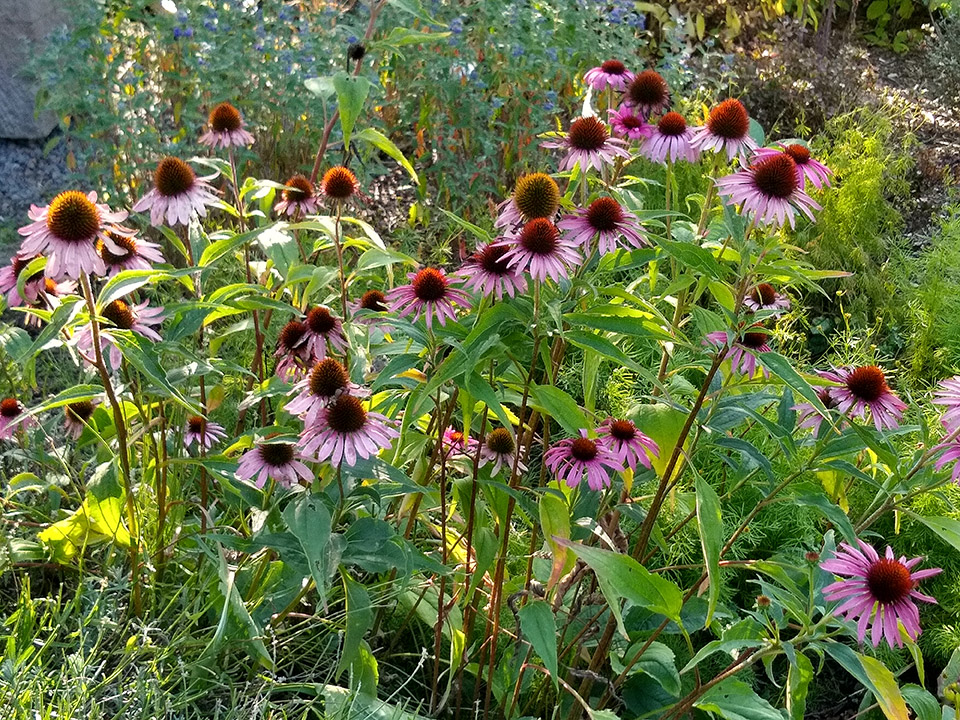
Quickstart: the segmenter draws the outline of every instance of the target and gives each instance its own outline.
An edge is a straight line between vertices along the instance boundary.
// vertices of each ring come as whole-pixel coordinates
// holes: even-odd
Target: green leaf
[[[712,688],[693,705],[702,710],[714,713],[728,720],[783,720],[782,714],[768,702],[755,693],[751,687],[742,681],[732,678],[720,683]]]
[[[555,420],[571,435],[579,435],[580,429],[588,429],[588,422],[585,415],[574,399],[561,389],[548,385],[533,385],[531,391],[534,408],[550,416]]]
[[[337,93],[340,117],[345,147],[349,149],[349,142],[353,128],[372,86],[367,78],[360,76],[355,76],[344,71],[340,71],[333,78],[333,83]]]
[[[670,255],[675,258],[686,268],[695,270],[710,277],[719,280],[725,275],[723,267],[710,251],[694,244],[661,239],[656,242]]]
[[[38,540],[49,546],[56,561],[62,563],[71,562],[84,547],[111,541],[121,547],[130,547],[132,540],[129,530],[124,524],[124,502],[121,494],[99,497],[93,492],[87,494],[81,506],[67,517],[47,527],[38,534]],[[122,492],[117,488],[116,493]]]
[[[497,417],[500,422],[505,428],[509,428],[512,423],[494,389],[487,380],[475,372],[458,377],[458,386],[463,382],[462,387],[474,398],[483,402]]]
[[[203,657],[215,654],[228,639],[227,633],[230,626],[229,620],[231,616],[244,628],[248,648],[252,656],[258,659],[266,668],[274,669],[274,663],[262,639],[263,633],[251,616],[247,609],[236,585],[236,569],[228,564],[222,546],[217,543],[215,556],[220,582],[218,586],[224,600],[218,624],[213,637],[203,652]],[[213,556],[213,551],[204,545],[204,549],[207,554]]]
[[[405,711],[402,707],[360,694],[352,692],[344,688],[332,685],[324,685],[316,686],[311,682],[303,687],[303,691],[311,691],[316,687],[322,692],[325,707],[324,717],[333,718],[340,720],[428,720],[428,718],[412,712]],[[290,687],[289,682],[286,687]]]
[[[302,495],[284,509],[283,516],[289,530],[299,541],[306,557],[320,596],[325,597],[332,568],[328,567],[327,547],[331,534],[331,518],[328,510],[318,497]]]
[[[413,181],[419,185],[419,178],[411,163],[395,144],[388,138],[377,130],[372,128],[366,128],[352,136],[357,140],[361,140],[370,143],[399,163],[408,173]]]
[[[845,645],[832,641],[824,646],[827,653],[873,694],[885,716],[890,720],[908,720],[909,718],[905,702],[900,692],[893,674],[879,660],[859,654]]]
[[[638,363],[621,350],[613,343],[601,335],[586,331],[570,330],[563,334],[566,340],[582,349],[592,351],[615,363],[642,373],[646,370]]]
[[[160,279],[167,277],[166,273],[151,269],[123,270],[111,278],[101,289],[96,305],[101,309],[113,301],[131,293],[143,286]]]
[[[150,380],[156,389],[164,391],[167,396],[173,399],[193,414],[200,412],[199,406],[181,393],[179,389],[170,383],[157,355],[153,341],[130,331],[113,329],[111,333],[111,339],[120,350],[124,359]]]
[[[493,239],[489,232],[478,226],[462,218],[457,215],[442,208],[438,208],[443,214],[459,226],[469,232],[476,237],[482,242],[487,243]]]
[[[548,590],[553,588],[564,574],[574,567],[575,559],[569,548],[560,544],[557,539],[569,540],[571,531],[569,511],[569,507],[565,499],[557,494],[547,491],[541,497],[539,503],[539,515],[542,533],[553,556],[551,574],[547,586]]]
[[[868,677],[876,688],[875,697],[877,701],[888,720],[909,720],[909,716],[904,699],[900,692],[895,676],[884,664],[875,658],[861,655],[860,660]]]
[[[24,350],[15,360],[21,366],[36,356],[44,346],[59,334],[64,327],[70,322],[82,306],[82,300],[78,297],[69,296],[63,299],[62,303],[54,310],[48,323],[43,326],[31,345]]]
[[[342,570],[341,575],[344,587],[346,610],[346,626],[340,662],[336,673],[337,677],[352,664],[359,652],[362,639],[373,623],[373,615],[370,598],[364,586],[350,577],[348,573]]]
[[[856,546],[856,533],[848,516],[844,513],[843,509],[829,499],[827,495],[811,484],[803,486],[804,492],[795,496],[793,500],[800,505],[817,508],[837,529],[849,544]]]
[[[304,85],[310,92],[324,100],[333,96],[336,92],[332,76],[321,76],[323,77],[310,78],[304,81]]]
[[[559,544],[568,547],[593,569],[605,597],[624,637],[628,637],[621,615],[620,604],[623,599],[633,604],[664,615],[679,624],[683,598],[680,588],[666,579],[651,573],[630,556],[555,538]]]
[[[240,234],[233,235],[229,237],[215,241],[206,247],[203,252],[198,263],[198,267],[205,267],[212,264],[234,250],[255,239],[263,232],[274,227],[276,223],[271,223]]]
[[[789,360],[775,352],[771,351],[758,354],[761,364],[775,374],[789,386],[792,390],[800,395],[816,409],[823,417],[827,417],[827,411],[816,392],[807,382],[793,367]]]
[[[748,135],[756,142],[759,147],[763,147],[766,143],[765,137],[765,131],[762,125],[754,118],[750,118]]]
[[[521,630],[542,660],[552,679],[555,689],[559,688],[558,677],[557,632],[555,616],[549,604],[540,600],[535,600],[522,607],[519,612]]]
[[[19,273],[16,278],[17,292],[20,297],[24,298],[26,294],[25,288],[26,282],[36,275],[44,270],[47,260],[43,255],[30,261]]]
[[[868,20],[877,20],[887,12],[888,6],[888,0],[875,0],[868,6],[866,15]]]
[[[642,432],[653,439],[658,444],[659,452],[657,456],[651,458],[652,467],[662,479],[687,419],[687,413],[683,412],[663,403],[656,404],[637,405],[628,412],[628,416]],[[673,471],[674,476],[680,471],[681,466],[678,462]],[[690,443],[689,433],[684,443],[685,447]]]
[[[941,720],[941,706],[937,699],[928,691],[919,685],[913,684],[907,684],[900,689],[905,700],[914,711],[916,716],[916,720]]]
[[[960,551],[960,521],[951,518],[943,517],[926,517],[911,513],[910,514],[915,518],[924,524],[934,532],[942,539]]]
[[[652,314],[633,308],[614,305],[604,305],[593,308],[586,313],[568,313],[564,315],[564,319],[573,325],[592,330],[603,330],[617,333],[630,337],[644,337],[670,341],[674,340],[673,336],[663,327]]]
[[[394,27],[386,38],[381,41],[387,46],[398,47],[412,44],[435,43],[450,36],[452,32],[426,32],[400,27]]]
[[[719,563],[723,540],[723,526],[719,499],[713,487],[697,473],[695,477],[696,511],[699,525],[701,544],[706,566],[709,584],[708,605],[705,626],[709,626],[716,608],[720,590]]]
[[[656,641],[649,644],[643,652],[642,656],[634,663],[628,674],[643,673],[655,679],[665,691],[676,697],[680,696],[681,686],[681,679],[675,663],[675,653],[666,645]],[[612,669],[618,674],[623,672],[626,666],[647,643],[646,639],[635,643],[626,650],[620,659],[615,654],[610,657]]]
[[[29,414],[34,415],[73,403],[96,398],[103,392],[103,387],[99,385],[84,384],[75,386],[63,391],[42,403],[38,406],[29,410]]]
[[[814,674],[812,664],[808,658],[801,653],[797,653],[795,657],[796,663],[791,663],[788,669],[786,706],[792,720],[804,720],[808,688]]]

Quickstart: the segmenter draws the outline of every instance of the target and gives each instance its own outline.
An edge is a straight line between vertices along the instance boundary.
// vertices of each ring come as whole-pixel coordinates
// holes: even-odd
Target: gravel
[[[27,212],[31,204],[43,204],[59,192],[67,188],[71,174],[66,164],[67,148],[64,143],[57,143],[45,153],[45,149],[58,136],[56,132],[49,138],[38,140],[16,140],[0,139],[0,246],[6,248],[19,244],[16,230],[29,222]],[[6,260],[0,255],[0,265]]]

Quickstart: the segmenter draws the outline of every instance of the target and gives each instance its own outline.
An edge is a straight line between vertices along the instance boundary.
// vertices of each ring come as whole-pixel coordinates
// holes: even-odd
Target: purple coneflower
[[[619,92],[625,91],[628,85],[634,78],[634,74],[628,70],[620,60],[611,59],[604,62],[599,66],[587,71],[584,75],[584,83],[599,91],[609,88]]]
[[[158,343],[163,339],[153,328],[163,323],[163,307],[150,307],[148,300],[133,306],[123,299],[117,299],[102,308],[98,313],[104,318],[109,321],[109,325],[101,323],[99,329],[101,353],[105,354],[104,360],[112,370],[120,369],[122,358],[122,353],[113,340],[112,329],[129,330]],[[76,332],[76,346],[92,360],[94,356],[92,324],[88,323]]]
[[[67,434],[75,440],[80,438],[85,427],[89,424],[97,405],[93,400],[83,400],[68,404],[64,408],[64,428]]]
[[[171,227],[177,224],[188,225],[192,217],[206,216],[206,208],[220,203],[214,191],[205,178],[198,178],[192,168],[185,162],[177,158],[168,156],[161,160],[154,173],[154,187],[134,205],[133,210],[139,213],[149,209],[151,226],[159,227],[165,223]]]
[[[26,300],[20,296],[18,288],[18,280],[20,275],[33,260],[41,256],[23,257],[15,254],[11,259],[11,264],[0,268],[0,293],[5,294],[8,307],[17,307],[27,304],[34,304],[37,299],[37,295],[44,276],[42,270],[35,273],[25,280],[24,291],[27,296]]]
[[[598,252],[602,255],[615,251],[619,246],[618,239],[623,238],[629,247],[638,248],[648,245],[636,216],[624,208],[613,198],[604,196],[593,201],[588,208],[576,210],[573,215],[566,216],[556,225],[559,229],[568,231],[570,241],[579,245],[585,255],[589,255],[594,237],[598,238],[597,246]]]
[[[283,327],[278,336],[277,345],[274,356],[278,360],[275,369],[275,374],[286,382],[302,379],[312,359],[310,348],[306,345],[306,337],[308,333],[307,325],[299,320],[291,320]]]
[[[300,479],[309,483],[314,477],[307,466],[302,462],[294,444],[278,442],[263,442],[244,453],[239,462],[236,474],[239,478],[251,481],[259,488],[264,488],[268,479],[272,478],[281,485],[288,488],[295,487]]]
[[[458,272],[465,279],[464,288],[486,295],[492,295],[499,301],[505,294],[512,298],[517,294],[525,292],[527,288],[526,278],[511,267],[505,257],[509,250],[508,245],[497,243],[489,243],[478,247]]]
[[[469,308],[471,304],[469,296],[463,291],[452,287],[450,278],[442,269],[427,267],[415,273],[408,273],[409,284],[395,288],[388,293],[387,300],[402,318],[413,313],[414,322],[424,315],[428,330],[432,329],[434,317],[441,325],[445,325],[447,319],[455,320],[454,303],[463,308]]]
[[[382,449],[390,446],[393,438],[399,437],[399,433],[390,425],[388,419],[381,414],[366,410],[359,399],[350,394],[342,394],[320,413],[315,424],[307,426],[302,434],[298,445],[303,455],[319,462],[328,461],[335,466],[343,462],[350,466],[355,465],[358,459],[373,457]]]
[[[138,269],[147,270],[152,269],[154,263],[163,263],[164,259],[158,244],[147,241],[137,237],[133,234],[115,234],[111,232],[110,237],[113,247],[101,240],[97,241],[97,251],[103,261],[107,276],[113,276],[124,270],[134,270]],[[125,252],[117,253],[114,248],[120,248]]]
[[[813,431],[814,435],[819,435],[821,426],[825,419],[817,409],[811,403],[799,403],[791,408],[797,412],[798,427],[807,428]],[[832,410],[838,407],[838,403],[832,393],[833,386],[824,386],[816,389],[815,391],[820,401],[827,410]],[[817,371],[820,376],[833,375],[822,371]],[[842,420],[837,425],[840,429],[847,424]]]
[[[516,444],[512,433],[507,428],[496,428],[488,434],[480,451],[480,460],[479,465],[482,467],[488,464],[492,464],[491,471],[491,477],[497,476],[504,467],[511,474],[516,461],[518,473],[526,472],[526,467],[523,463],[516,460]]]
[[[588,486],[593,490],[600,490],[611,485],[610,472],[622,472],[626,466],[610,448],[587,437],[587,430],[580,430],[580,437],[561,440],[550,447],[544,455],[544,461],[549,469],[561,480],[571,487],[577,486],[586,474]]]
[[[112,212],[107,205],[96,202],[98,195],[94,192],[66,191],[59,194],[45,207],[31,206],[28,215],[32,223],[17,230],[24,238],[18,254],[24,258],[44,254],[47,258],[45,276],[59,280],[65,277],[76,279],[83,273],[102,276],[105,271],[102,259],[97,251],[97,242],[101,241],[118,253],[123,254],[123,248],[116,246],[109,233],[120,235],[134,232],[119,225],[128,216],[126,211]]]
[[[625,106],[617,110],[609,110],[609,120],[613,134],[618,137],[634,141],[642,140],[650,137],[653,133],[653,127],[647,123],[629,107]]]
[[[892,429],[898,427],[903,411],[908,407],[889,388],[882,370],[875,366],[862,366],[855,368],[836,368],[830,372],[820,372],[822,376],[842,385],[831,389],[831,394],[837,404],[837,409],[843,414],[865,419],[868,408],[878,431],[884,428]]]
[[[669,112],[663,116],[653,128],[650,137],[640,146],[640,153],[653,162],[660,164],[685,160],[692,163],[698,160],[698,150],[693,146],[694,133],[681,115],[675,112]]]
[[[55,310],[60,304],[60,299],[66,296],[75,294],[77,290],[77,282],[72,280],[57,282],[48,277],[43,277],[41,273],[39,278],[29,280],[24,287],[28,307],[49,310]],[[34,314],[29,313],[24,321],[26,325],[41,326],[41,318]]]
[[[471,455],[475,452],[478,442],[473,438],[454,428],[447,428],[444,433],[442,439],[442,443],[447,457],[459,455]]]
[[[812,158],[810,149],[804,145],[797,143],[786,145],[777,142],[773,148],[760,148],[754,153],[754,158],[758,160],[766,159],[784,154],[790,157],[795,162],[798,179],[798,183],[802,188],[806,181],[818,189],[830,186],[830,177],[833,173],[827,166]]]
[[[213,148],[222,147],[235,147],[248,146],[254,143],[254,137],[244,129],[244,124],[240,113],[234,106],[226,102],[218,104],[210,113],[208,120],[208,131],[201,136],[200,142]]]
[[[951,441],[940,445],[936,449],[943,451],[936,460],[934,464],[935,469],[940,470],[949,463],[954,463],[951,478],[955,484],[960,484],[960,462],[956,462],[960,459],[960,441],[955,439]]]
[[[946,408],[941,418],[941,422],[948,431],[953,432],[960,428],[960,375],[940,382],[934,393],[933,403]]]
[[[822,209],[803,189],[798,178],[796,164],[790,156],[782,153],[753,162],[748,168],[715,180],[719,194],[728,196],[733,202],[741,204],[744,212],[752,212],[758,223],[780,226],[787,222],[794,228],[796,214],[798,210],[814,221],[813,210]]]
[[[301,174],[297,174],[287,180],[281,194],[281,200],[273,207],[278,215],[286,215],[292,217],[299,217],[304,215],[316,213],[319,207],[319,202],[314,185],[310,180]]]
[[[640,431],[632,421],[624,419],[615,419],[611,417],[598,427],[597,431],[601,443],[612,451],[619,462],[623,463],[634,471],[638,462],[647,468],[651,468],[650,456],[659,457],[659,447],[654,440]]]
[[[568,268],[582,259],[572,242],[561,234],[556,226],[549,220],[541,218],[532,220],[525,224],[517,236],[507,238],[502,241],[509,249],[502,259],[512,268],[519,272],[529,272],[533,278],[541,281],[549,277],[558,282],[560,278],[568,276]]]
[[[746,109],[739,100],[731,98],[722,102],[711,110],[706,124],[694,131],[694,145],[701,151],[725,152],[729,161],[737,157],[745,161],[758,146],[755,140],[749,136],[750,122]]]
[[[670,94],[668,85],[660,74],[652,70],[646,70],[636,75],[628,87],[624,99],[624,104],[632,108],[644,118],[648,118],[652,115],[662,114],[670,105]]]
[[[26,414],[25,408],[21,402],[16,398],[12,397],[8,397],[0,401],[0,439],[12,439],[17,427],[26,427],[35,423],[34,419],[30,416]]]
[[[571,170],[578,164],[582,173],[591,167],[599,172],[605,164],[612,164],[616,157],[629,158],[629,153],[624,146],[626,142],[617,138],[611,138],[605,125],[595,117],[587,116],[576,119],[571,125],[568,132],[560,140],[543,143],[543,147],[567,149],[567,153],[560,163],[560,170]]]
[[[742,333],[729,348],[724,359],[729,359],[731,363],[731,371],[741,373],[752,379],[756,372],[758,359],[756,354],[771,351],[768,341],[770,335],[757,329],[753,329]],[[724,331],[716,331],[707,334],[705,343],[721,347],[725,346],[729,343],[728,333]],[[761,367],[764,377],[769,377],[768,369]]]
[[[833,612],[838,615],[845,615],[850,621],[859,618],[857,624],[859,641],[864,642],[868,625],[873,618],[871,638],[873,646],[878,646],[882,636],[891,648],[903,646],[898,620],[907,634],[914,641],[920,633],[919,611],[913,600],[936,604],[935,599],[916,590],[919,581],[940,574],[941,568],[933,568],[912,572],[913,568],[923,560],[919,557],[908,561],[904,555],[896,559],[891,548],[887,546],[885,556],[881,558],[872,546],[858,539],[859,550],[846,543],[841,543],[833,558],[820,563],[822,569],[846,578],[825,587],[823,593],[827,601],[843,601]]]
[[[344,202],[353,196],[359,189],[359,184],[353,172],[344,166],[335,166],[327,171],[322,178],[321,187],[324,196],[336,202]]]
[[[364,292],[359,301],[350,303],[349,308],[353,322],[359,323],[372,327],[377,327],[384,332],[389,332],[389,323],[382,315],[389,310],[386,300],[386,295],[380,290],[372,289]]]
[[[306,314],[304,322],[307,328],[307,332],[304,341],[313,358],[318,360],[327,356],[329,349],[342,354],[347,348],[347,340],[343,330],[343,324],[341,319],[332,314],[328,308],[322,306],[318,306],[309,310]]]
[[[209,421],[200,415],[194,415],[187,419],[184,436],[184,448],[189,449],[194,443],[206,450],[210,449],[218,442],[226,438],[226,431],[221,425]]]
[[[287,412],[300,416],[307,425],[314,424],[324,408],[334,402],[341,395],[348,392],[357,395],[367,392],[351,382],[345,367],[338,360],[328,357],[317,361],[305,379],[296,384],[292,391],[296,396],[286,406]]]
[[[514,234],[516,228],[524,223],[537,218],[553,219],[559,208],[561,195],[556,181],[547,174],[538,172],[524,175],[517,179],[512,196],[498,207],[499,214],[494,226],[498,228],[506,228],[508,234]]]
[[[778,293],[774,287],[768,283],[760,283],[754,287],[752,291],[744,298],[744,305],[753,312],[764,311],[769,311],[771,317],[775,317],[781,314],[790,307],[790,302],[788,298]]]

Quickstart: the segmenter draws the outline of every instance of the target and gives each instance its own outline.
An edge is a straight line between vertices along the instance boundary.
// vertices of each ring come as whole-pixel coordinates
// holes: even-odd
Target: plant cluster
[[[361,138],[398,162],[423,189],[422,180],[399,146],[364,122],[375,43],[350,48],[350,69],[311,84],[336,100],[319,139],[312,172],[268,179],[242,176],[237,156],[257,152],[260,127],[228,101],[212,104],[204,130],[192,129],[205,155],[157,154],[151,181],[127,212],[92,188],[66,189],[30,211],[19,249],[0,275],[0,290],[30,329],[6,326],[0,336],[7,393],[0,403],[5,476],[3,567],[21,581],[17,608],[4,624],[2,700],[22,716],[47,712],[55,701],[26,689],[36,673],[36,605],[29,578],[36,565],[80,568],[77,598],[92,596],[84,584],[101,582],[101,599],[92,605],[50,600],[64,618],[83,613],[95,645],[103,638],[102,603],[124,603],[137,632],[126,645],[203,646],[157,686],[188,685],[187,700],[166,712],[219,711],[218,684],[263,678],[268,692],[321,699],[327,715],[403,711],[380,703],[416,698],[432,716],[676,719],[699,712],[730,719],[802,719],[825,666],[844,669],[864,711],[876,707],[891,720],[953,712],[960,678],[953,660],[936,688],[917,642],[939,568],[901,548],[890,521],[928,528],[960,552],[960,522],[947,515],[960,469],[960,378],[946,379],[926,399],[897,392],[887,371],[861,350],[809,369],[780,349],[784,317],[803,297],[847,272],[813,268],[797,243],[816,241],[818,222],[844,194],[833,169],[801,138],[770,141],[739,99],[727,97],[696,118],[663,73],[612,57],[583,73],[578,116],[530,131],[538,165],[519,175],[490,222],[458,216],[441,197],[434,206],[460,232],[461,260],[423,264],[392,246],[354,212],[369,202],[349,153],[331,162],[331,133],[337,125],[346,152]],[[53,357],[69,381],[61,392],[30,393],[38,360]],[[126,661],[97,687],[136,679],[156,689]],[[371,7],[363,39],[372,41],[384,0]],[[160,630],[174,605],[190,623]],[[119,691],[110,712],[137,717]],[[429,42],[410,29],[389,38]],[[84,641],[73,662],[86,673]],[[909,662],[918,683],[898,675]]]

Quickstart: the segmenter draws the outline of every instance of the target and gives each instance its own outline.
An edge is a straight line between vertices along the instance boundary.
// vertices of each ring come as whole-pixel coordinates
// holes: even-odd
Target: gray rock
[[[56,125],[56,119],[51,113],[43,113],[37,116],[35,107],[36,89],[23,75],[23,71],[30,58],[35,55],[50,32],[66,20],[65,10],[70,6],[60,0],[0,0],[0,138],[21,139],[34,139],[47,137]]]

